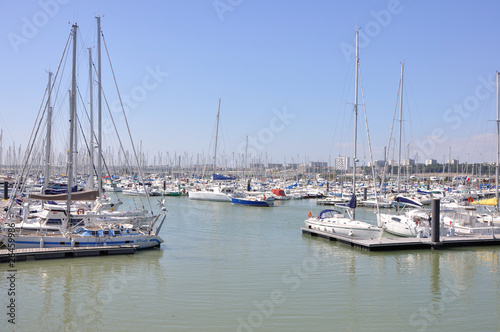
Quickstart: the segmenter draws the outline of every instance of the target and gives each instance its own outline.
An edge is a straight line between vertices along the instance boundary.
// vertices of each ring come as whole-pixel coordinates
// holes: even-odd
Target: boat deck
[[[3,263],[11,261],[11,257],[15,257],[15,262],[46,259],[63,258],[109,255],[130,254],[134,254],[137,250],[137,246],[133,245],[129,245],[125,246],[102,246],[98,247],[56,248],[32,248],[14,249],[13,256],[9,250],[5,249],[0,250],[0,263]]]
[[[500,245],[500,237],[489,235],[474,235],[447,237],[442,236],[439,242],[432,242],[430,238],[393,238],[365,239],[353,238],[327,232],[301,227],[302,233],[327,239],[331,241],[337,241],[354,247],[371,251],[389,251],[415,249],[439,249],[474,246],[489,246]]]

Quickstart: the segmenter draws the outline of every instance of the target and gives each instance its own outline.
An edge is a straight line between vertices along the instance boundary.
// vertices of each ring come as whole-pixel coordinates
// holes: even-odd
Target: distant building
[[[337,170],[344,171],[348,171],[349,167],[350,167],[349,158],[347,157],[339,157],[335,158],[335,169]]]
[[[269,169],[275,169],[279,170],[283,169],[283,164],[279,163],[270,163],[267,165]]]
[[[456,165],[458,164],[458,160],[454,159],[452,159],[448,161],[448,164],[452,165]]]
[[[307,172],[307,166],[304,164],[299,164],[297,168],[297,171],[302,174],[308,173]]]
[[[383,160],[376,160],[372,162],[368,162],[367,165],[369,167],[374,166],[379,167],[383,167],[385,165],[385,161]]]
[[[415,160],[413,159],[404,159],[402,165],[405,166],[415,165]]]
[[[314,169],[315,168],[324,168],[328,167],[328,163],[326,162],[310,162],[309,165],[309,167]]]
[[[427,166],[431,165],[435,165],[437,164],[437,160],[433,159],[426,159],[425,161],[425,165]]]

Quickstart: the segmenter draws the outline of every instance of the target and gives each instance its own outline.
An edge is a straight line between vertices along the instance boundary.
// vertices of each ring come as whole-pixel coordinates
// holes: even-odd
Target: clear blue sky
[[[250,137],[249,154],[268,162],[326,161],[340,155],[352,156],[352,106],[354,94],[354,58],[350,52],[354,49],[355,27],[360,27],[360,62],[362,82],[374,159],[383,159],[383,147],[388,145],[400,78],[400,62],[405,63],[403,152],[422,162],[427,159],[447,160],[451,148],[451,158],[469,162],[495,161],[496,90],[493,85],[495,72],[500,69],[499,19],[500,5],[499,1],[433,1],[429,0],[363,1],[210,0],[206,1],[90,1],[70,0],[11,1],[1,0],[0,5],[0,126],[3,130],[4,151],[15,142],[25,148],[47,84],[47,70],[56,71],[73,22],[79,24],[79,85],[82,96],[88,104],[88,47],[92,45],[95,56],[96,15],[102,15],[101,25],[122,96],[129,97],[127,114],[136,145],[142,144],[150,159],[159,152],[195,159],[207,154],[213,133],[219,97],[221,101],[221,126],[219,151],[227,160],[243,153],[246,136]],[[55,140],[61,144],[67,136],[67,93],[70,81],[64,77],[55,107],[57,116],[62,119],[55,127]],[[104,89],[110,101],[116,106],[116,96],[105,52],[102,56]],[[360,107],[359,137],[359,158],[369,161],[363,113]],[[112,106],[118,124],[123,130],[123,120]],[[69,59],[64,72],[66,77],[71,69]],[[106,140],[114,149],[116,141]]]

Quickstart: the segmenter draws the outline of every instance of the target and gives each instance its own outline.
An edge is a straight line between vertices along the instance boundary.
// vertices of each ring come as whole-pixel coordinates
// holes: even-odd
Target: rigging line
[[[51,93],[51,96],[54,96],[53,101],[53,109],[57,114],[53,114],[53,118],[60,115],[59,114],[60,113],[59,109],[62,109],[62,106],[54,106],[59,102],[59,98],[58,98],[62,83],[62,78],[64,75],[65,70],[67,61],[68,60],[69,52],[65,51],[64,60],[64,64],[59,64],[62,65],[62,70],[60,74],[61,78],[59,81],[57,85],[56,93],[55,94]],[[58,70],[55,75],[54,82],[54,86],[60,71]],[[64,103],[66,98],[62,98],[60,102],[60,104]],[[55,133],[53,129],[53,133],[55,136]],[[62,142],[65,139],[61,139]],[[52,92],[53,88],[51,91]]]
[[[394,130],[394,125],[396,121],[396,117],[398,108],[398,104],[400,96],[401,85],[402,83],[400,79],[400,84],[399,84],[397,96],[396,101],[396,105],[394,111],[392,124],[389,138],[389,142],[387,150],[385,157],[385,161],[383,174],[382,179],[382,185],[383,185],[385,181],[386,173],[388,170],[388,165],[391,146],[393,132]],[[392,168],[395,165],[391,165]]]
[[[211,164],[209,162],[210,158],[211,160],[210,153],[212,144],[214,141],[214,136],[216,136],[217,120],[214,122],[213,132],[212,133],[206,158],[204,159],[204,163],[202,171],[202,179],[204,178],[206,170],[207,165]],[[216,140],[218,139],[216,138],[215,138]],[[217,116],[216,118],[217,119]],[[215,173],[215,170],[214,171]]]
[[[359,68],[359,77],[361,92],[362,98],[362,102],[365,118],[365,123],[366,127],[368,144],[370,157],[372,174],[372,178],[375,185],[375,172],[373,160],[373,153],[372,149],[370,136],[367,116],[365,103],[363,86],[361,76],[361,72]],[[376,186],[375,187],[375,196],[377,209],[377,213],[379,213],[380,212],[378,204],[378,200]]]
[[[113,117],[104,91],[102,88],[101,91],[103,95],[109,113],[118,139],[120,146],[122,154],[123,152],[124,161],[126,164],[127,168],[129,168],[131,173],[133,173],[133,169],[131,165],[129,164],[128,153],[126,153],[124,149]],[[105,161],[104,156],[104,150],[101,154],[102,160],[106,169],[106,171],[110,174],[107,164]],[[94,63],[92,63],[92,67],[93,67],[95,73],[97,74],[97,70]],[[133,185],[137,192],[137,184],[133,181]],[[142,198],[138,197],[141,202],[142,208],[144,208],[144,206],[142,202]],[[98,142],[97,137],[95,131],[94,133],[94,137]],[[98,84],[99,88],[102,85]],[[120,199],[117,200],[121,201]],[[123,109],[123,104],[122,107]]]
[[[406,79],[405,80],[407,95],[410,95],[415,106],[418,111],[419,108],[417,104],[416,99],[413,92],[411,78],[405,70],[405,75]],[[424,125],[422,119],[421,112],[417,112],[418,118],[421,127],[422,133],[426,127]],[[411,99],[407,97],[407,102],[409,105],[409,99]],[[410,109],[408,104],[408,108],[406,109]]]
[[[101,91],[107,108],[113,125],[113,127],[117,136],[121,150],[124,156],[124,160],[126,164],[127,168],[129,168],[132,174],[133,174],[133,169],[129,162],[128,153],[125,153],[125,152],[121,139],[119,135],[118,130],[111,112],[108,101],[106,95],[102,89]],[[143,209],[145,209],[141,196],[139,195],[138,197],[140,202]],[[138,191],[137,185],[135,181],[132,181],[135,190]],[[106,165],[104,158],[102,160],[107,171],[109,174],[109,171]],[[101,154],[101,156],[104,156],[104,150]],[[142,182],[144,183],[144,180]],[[148,195],[145,196],[148,197]]]
[[[62,61],[66,52],[69,43],[71,39],[72,33],[70,33],[59,64],[54,81],[50,90],[46,89],[39,108],[37,117],[34,124],[28,143],[25,153],[24,161],[23,167],[16,180],[14,189],[11,196],[15,197],[17,194],[17,189],[19,188],[21,179],[22,179],[22,174],[25,174],[26,168],[34,147],[36,138],[40,129],[45,112],[47,108],[48,102],[48,97],[46,101],[45,100],[47,93],[51,92],[60,69]],[[7,209],[9,210],[12,208],[14,200],[12,198],[9,202]],[[44,108],[43,106],[45,101],[45,106]],[[24,190],[24,183],[23,188]]]
[[[119,91],[114,70],[110,58],[108,50],[106,41],[103,33],[101,31],[101,36],[102,36],[106,52],[110,66],[114,81],[117,92],[124,117],[125,122],[129,136],[136,161],[138,165],[139,175],[140,178],[143,182],[143,187],[146,192],[146,190],[144,178],[143,171],[140,165],[135,146],[132,137],[130,129],[128,122],[123,105],[122,99]],[[150,209],[153,215],[152,206],[148,194],[146,194],[146,198]],[[108,109],[111,114],[111,112],[108,104]],[[101,89],[102,91],[102,86]],[[107,100],[106,103],[107,105]]]
[[[85,132],[83,129],[80,119],[81,118],[77,116],[77,122],[79,125],[85,144],[85,145],[90,156],[90,148],[94,148],[93,147],[89,147],[89,143],[86,136]],[[90,117],[81,94],[79,87],[77,87],[78,94],[80,97],[87,119],[90,123]],[[109,170],[104,153],[101,153],[103,165],[108,175],[111,176],[111,172]],[[89,175],[92,176],[97,175],[97,170],[96,166],[92,164],[92,168],[95,174],[93,174]],[[92,130],[92,134],[97,141],[97,139],[94,130]],[[114,191],[113,191],[119,201],[121,201],[118,196],[118,194]]]

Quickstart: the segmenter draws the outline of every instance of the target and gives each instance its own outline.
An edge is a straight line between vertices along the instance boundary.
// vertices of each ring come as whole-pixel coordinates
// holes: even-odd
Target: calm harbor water
[[[161,249],[141,251],[134,255],[94,257],[17,263],[15,285],[16,327],[8,322],[8,265],[0,265],[3,277],[0,287],[0,304],[4,312],[0,321],[0,331],[331,331],[500,331],[500,298],[499,247],[486,247],[433,251],[404,251],[373,253],[302,234],[300,230],[309,211],[317,214],[322,208],[313,200],[278,202],[274,208],[261,208],[237,206],[227,203],[191,201],[184,197],[167,197],[166,202],[169,213],[161,234],[165,241]],[[358,218],[375,220],[374,212],[360,208],[357,213]],[[124,196],[124,202],[133,200]]]

